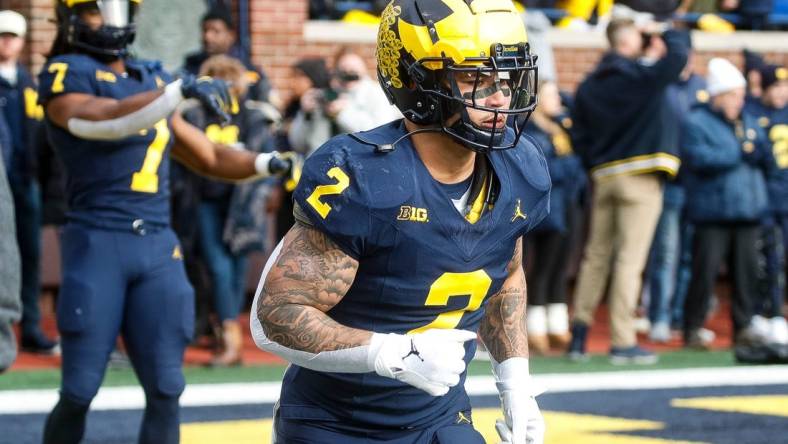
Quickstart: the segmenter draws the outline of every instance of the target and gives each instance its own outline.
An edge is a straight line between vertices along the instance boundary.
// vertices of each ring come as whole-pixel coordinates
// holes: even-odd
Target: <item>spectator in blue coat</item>
[[[533,138],[543,151],[547,160],[552,183],[550,214],[527,238],[528,245],[523,252],[533,257],[532,268],[527,275],[529,294],[527,318],[529,348],[533,353],[544,354],[550,347],[565,350],[570,339],[568,321],[567,294],[567,270],[571,253],[576,242],[576,226],[582,217],[578,196],[585,184],[585,173],[578,156],[574,154],[568,130],[573,124],[562,104],[557,85],[552,82],[544,82],[539,87],[540,103],[527,125],[525,133]]]
[[[768,207],[765,173],[774,162],[755,119],[742,111],[745,97],[745,79],[739,70],[725,59],[715,58],[709,62],[707,79],[711,105],[693,109],[684,126],[685,141],[684,165],[687,170],[688,200],[688,216],[695,225],[692,279],[685,303],[683,340],[688,347],[705,348],[709,346],[708,340],[699,334],[703,325],[716,278],[723,260],[727,259],[727,267],[733,283],[732,308],[733,329],[737,346],[759,341],[750,325],[753,314],[752,296],[757,292],[757,244],[760,221]]]
[[[785,298],[785,253],[788,248],[788,105],[788,71],[785,67],[776,65],[762,65],[759,70],[762,92],[761,97],[748,100],[745,106],[746,111],[754,116],[768,138],[768,143],[776,161],[775,167],[767,177],[770,205],[768,214],[762,226],[765,286],[760,303],[756,305],[756,316],[752,319],[755,327],[770,338],[772,342],[784,344],[788,342],[788,324],[782,314],[782,309]]]

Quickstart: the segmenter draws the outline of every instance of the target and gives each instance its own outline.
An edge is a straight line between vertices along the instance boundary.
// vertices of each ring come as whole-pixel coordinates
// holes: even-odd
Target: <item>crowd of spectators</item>
[[[641,20],[673,18],[703,30],[715,32],[730,32],[736,29],[785,29],[788,25],[788,1],[784,0],[516,0],[515,3],[524,8],[545,13],[557,27],[578,30],[586,30],[596,26],[603,29],[620,8],[630,9],[638,12]],[[383,0],[310,0],[310,16],[314,19],[343,19],[354,20],[359,11],[377,16],[385,7],[387,2]]]
[[[733,343],[741,360],[785,359],[784,347],[788,344],[788,328],[782,311],[785,299],[785,272],[782,207],[786,199],[784,150],[786,117],[786,67],[767,64],[755,54],[747,54],[751,95],[744,74],[725,58],[712,58],[707,65],[705,79],[695,74],[689,34],[671,30],[662,32],[628,19],[615,19],[606,27],[610,50],[578,88],[572,107],[572,143],[586,165],[592,185],[590,230],[575,289],[570,359],[584,360],[586,340],[598,302],[607,289],[611,331],[611,362],[652,364],[658,357],[637,344],[635,317],[643,274],[646,299],[642,300],[651,327],[648,338],[657,344],[669,341],[674,330],[689,348],[709,349],[716,334],[705,327],[723,261],[730,281]],[[773,352],[751,352],[765,348]]]
[[[526,239],[529,296],[528,323],[530,347],[535,354],[558,350],[581,362],[586,356],[586,342],[600,301],[607,294],[611,328],[611,358],[614,363],[654,363],[657,356],[637,344],[636,317],[639,307],[648,314],[651,343],[666,343],[677,334],[689,348],[709,348],[716,334],[704,327],[723,261],[732,285],[732,317],[736,346],[769,343],[788,344],[788,329],[782,312],[785,301],[785,252],[788,247],[788,112],[788,80],[785,67],[768,64],[757,54],[747,52],[744,74],[726,59],[712,59],[700,77],[688,33],[659,26],[652,18],[713,8],[736,9],[741,16],[756,2],[736,1],[615,2],[630,8],[625,19],[605,17],[614,2],[524,1],[526,8],[563,8],[566,18],[592,19],[575,13],[583,8],[601,11],[596,20],[605,24],[610,49],[573,95],[559,90],[552,54],[542,35],[549,22],[545,18],[528,20],[531,39],[540,56],[539,105],[525,130],[543,149],[553,181],[550,216]],[[232,121],[223,124],[193,103],[183,115],[213,141],[258,152],[287,151],[296,166],[334,135],[366,130],[402,117],[388,102],[363,57],[348,48],[339,48],[331,59],[308,57],[293,61],[288,95],[280,97],[261,68],[250,63],[237,48],[235,23],[229,11],[221,6],[211,9],[202,20],[202,49],[184,58],[182,71],[223,79],[233,88]],[[175,164],[171,172],[173,225],[180,238],[188,274],[197,296],[197,332],[217,350],[209,365],[226,366],[241,364],[242,327],[238,315],[246,302],[248,254],[269,252],[293,223],[291,194],[300,174],[297,166],[290,177],[234,186],[204,179]],[[4,266],[0,278],[0,371],[14,359],[1,344],[15,341],[8,325],[21,317],[21,346],[31,352],[57,354],[57,342],[42,333],[38,308],[42,209],[47,207],[38,183],[56,188],[43,196],[57,195],[58,160],[39,137],[42,112],[34,97],[32,79],[18,60],[27,26],[22,15],[4,10],[0,14],[0,143],[5,171],[0,170],[0,251]],[[589,233],[572,295],[569,286],[572,252],[581,248],[586,226]],[[313,17],[330,17],[339,2],[312,1]],[[768,22],[752,19],[749,26],[764,27]],[[373,14],[384,2],[370,2]],[[16,243],[5,237],[16,232]],[[14,202],[14,222],[8,202]],[[17,257],[21,271],[13,272]]]

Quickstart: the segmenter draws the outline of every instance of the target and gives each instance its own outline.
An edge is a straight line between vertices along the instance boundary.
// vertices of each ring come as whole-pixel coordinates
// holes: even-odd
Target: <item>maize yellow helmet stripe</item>
[[[440,57],[444,55],[452,59],[455,64],[462,64],[467,57],[488,57],[491,45],[496,43],[515,44],[528,41],[522,19],[510,0],[476,0],[468,6],[463,0],[442,0],[454,12],[447,17],[436,22],[435,26],[439,40],[433,44],[426,26],[413,25],[400,19],[398,23],[399,36],[405,47],[411,49],[411,55],[417,60],[427,57]],[[442,69],[441,63],[425,64],[428,69]]]

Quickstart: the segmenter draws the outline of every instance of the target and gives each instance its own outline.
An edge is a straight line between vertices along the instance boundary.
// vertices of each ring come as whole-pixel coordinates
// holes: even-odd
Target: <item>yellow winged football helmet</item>
[[[526,121],[536,104],[536,87],[537,79],[536,56],[531,54],[522,17],[510,0],[392,0],[383,12],[379,29],[376,50],[378,79],[389,100],[396,105],[406,118],[420,125],[440,125],[443,131],[470,149],[482,152],[515,147]],[[477,87],[482,76],[495,75],[498,82],[506,83],[511,94],[510,106],[506,109],[486,108],[475,100]],[[468,107],[510,117],[515,129],[514,139],[507,137],[504,129],[483,129],[473,124],[468,115]],[[456,78],[461,75],[467,77],[475,74],[475,86],[470,100],[460,93]],[[450,125],[446,121],[458,113],[461,118]]]

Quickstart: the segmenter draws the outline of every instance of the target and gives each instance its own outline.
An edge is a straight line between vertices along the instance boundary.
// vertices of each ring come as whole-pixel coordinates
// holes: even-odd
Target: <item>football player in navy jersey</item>
[[[542,443],[545,427],[534,396],[538,393],[529,376],[525,322],[526,286],[522,263],[522,236],[545,218],[549,204],[550,180],[544,156],[534,143],[522,136],[521,124],[535,107],[536,69],[521,18],[509,0],[393,0],[383,12],[377,43],[378,78],[388,97],[406,118],[369,131],[331,139],[306,161],[294,196],[296,223],[275,250],[264,269],[252,309],[252,332],[257,345],[290,361],[275,414],[274,441],[280,443],[484,443],[482,436],[473,428],[469,398],[464,389],[467,364],[475,354],[477,333],[489,350],[504,413],[495,426],[505,444]],[[515,128],[505,126],[511,116]]]
[[[117,336],[122,333],[131,361],[146,395],[146,407],[139,435],[139,443],[177,443],[179,439],[179,397],[184,387],[182,368],[183,352],[192,335],[194,312],[193,292],[185,275],[180,247],[169,225],[169,159],[171,154],[199,172],[231,180],[266,176],[289,166],[275,154],[255,154],[215,145],[198,129],[186,123],[175,110],[185,98],[195,98],[213,112],[225,117],[230,104],[226,84],[206,78],[171,80],[158,63],[139,61],[128,57],[126,47],[134,39],[134,16],[141,0],[57,0],[58,33],[49,58],[40,75],[39,98],[45,109],[47,136],[63,160],[67,173],[68,220],[61,237],[63,276],[56,314],[62,341],[62,377],[60,399],[46,420],[44,443],[77,443],[82,439],[88,408],[100,385]]]

